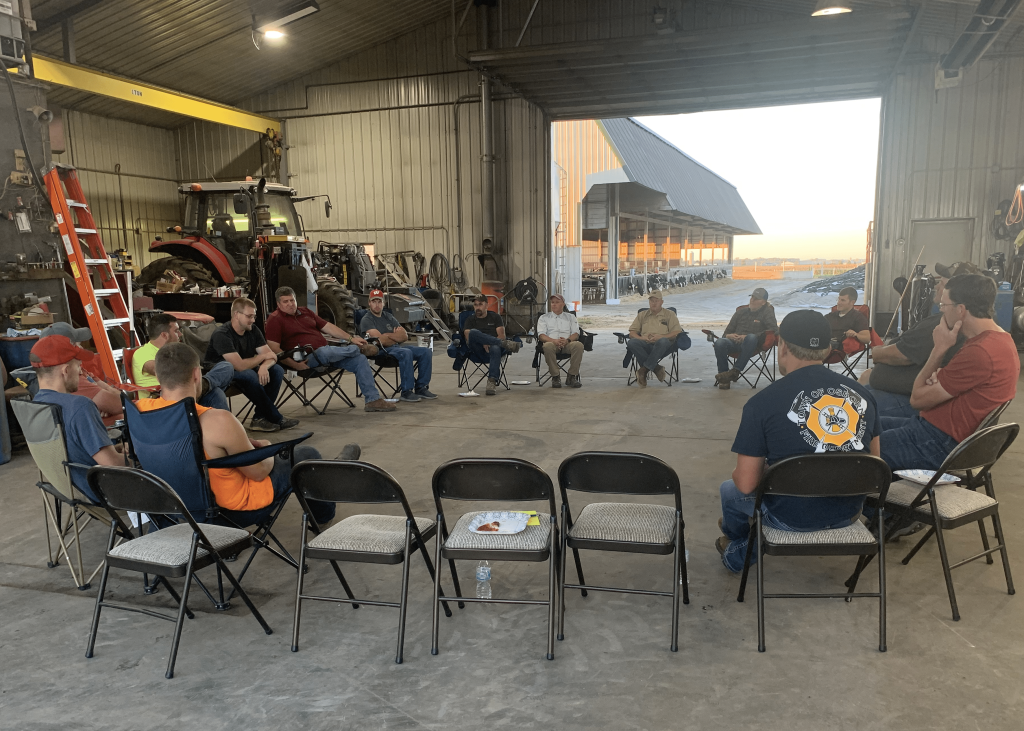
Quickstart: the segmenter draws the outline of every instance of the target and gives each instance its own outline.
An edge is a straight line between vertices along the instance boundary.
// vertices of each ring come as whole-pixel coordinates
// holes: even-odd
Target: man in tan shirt
[[[658,363],[676,348],[676,338],[681,334],[682,329],[675,313],[663,307],[663,296],[661,291],[655,290],[649,293],[649,309],[639,312],[630,327],[626,350],[635,357],[639,366],[637,372],[637,383],[640,388],[646,388],[648,372],[653,371],[660,382],[666,382],[666,370]]]

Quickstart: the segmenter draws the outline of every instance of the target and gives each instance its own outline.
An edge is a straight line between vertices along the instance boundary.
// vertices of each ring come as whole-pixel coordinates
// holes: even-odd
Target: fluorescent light
[[[278,31],[283,26],[319,11],[320,8],[316,0],[303,0],[301,1],[288,3],[286,7],[270,16],[264,16],[259,19],[260,24],[255,26],[255,30],[265,34],[269,37],[273,37],[268,34],[272,31]]]
[[[267,39],[274,40],[283,38],[285,35],[282,31],[274,29],[270,30],[265,30],[264,35]]]
[[[852,12],[851,8],[841,0],[818,0],[815,9],[812,13],[812,17],[816,17],[834,15]]]

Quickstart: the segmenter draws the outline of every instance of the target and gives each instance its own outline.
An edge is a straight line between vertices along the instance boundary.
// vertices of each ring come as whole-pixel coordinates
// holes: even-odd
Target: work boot
[[[485,393],[485,395],[490,396],[496,395],[497,380],[488,377]]]
[[[292,428],[300,423],[297,419],[282,418],[282,420],[278,425],[280,430],[284,430]]]
[[[647,377],[649,372],[646,367],[639,367],[636,373],[637,385],[641,388],[646,388],[647,384]]]
[[[573,375],[569,374],[567,378],[567,386],[571,388],[581,388],[582,384],[579,375]]]
[[[355,461],[359,459],[361,455],[361,447],[357,444],[351,443],[345,445],[335,459],[339,461]]]
[[[730,370],[717,373],[715,377],[715,385],[718,385],[722,382],[731,380],[729,378]]]
[[[741,372],[736,368],[732,368],[728,373],[728,377],[730,381],[734,382],[738,382],[741,376]]]
[[[379,399],[366,403],[364,407],[364,412],[389,412],[396,411],[397,409],[396,405],[390,403],[383,399]]]
[[[514,353],[518,353],[522,345],[519,342],[511,340],[501,340],[500,343],[502,348],[507,352]]]
[[[202,388],[201,393],[199,398],[200,400],[204,397],[209,393],[211,389],[211,385],[209,380],[205,376],[201,378],[202,382]]]
[[[375,345],[368,343],[357,346],[361,354],[368,358],[371,358],[377,356],[379,352],[379,348]]]
[[[718,382],[718,388],[722,390],[729,390],[731,386],[731,381],[727,379]]]
[[[662,366],[659,365],[655,370],[655,374],[658,380],[663,383],[666,382],[666,369]]]
[[[274,432],[279,431],[281,427],[279,425],[262,418],[257,418],[253,417],[248,428],[250,431],[263,432]]]
[[[551,376],[551,388],[562,388],[562,384],[560,376]]]

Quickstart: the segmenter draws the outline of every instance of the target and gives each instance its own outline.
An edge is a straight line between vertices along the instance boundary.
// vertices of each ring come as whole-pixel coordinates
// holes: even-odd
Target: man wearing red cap
[[[408,333],[391,313],[384,310],[384,291],[375,288],[369,295],[369,312],[363,316],[358,325],[359,331],[365,336],[377,339],[381,347],[399,362],[401,402],[417,402],[424,399],[429,400],[435,399],[436,395],[428,390],[432,374],[432,349],[408,344]]]
[[[54,404],[61,407],[69,461],[86,468],[98,464],[112,466],[124,465],[124,460],[112,443],[102,422],[99,410],[92,400],[75,394],[78,388],[82,362],[90,362],[95,355],[72,343],[65,335],[53,335],[40,339],[30,352],[30,362],[36,373],[39,389],[32,401],[39,403]],[[86,469],[79,467],[71,467],[71,477],[75,487],[92,500],[97,500],[86,482]]]
[[[364,410],[368,412],[388,412],[396,410],[396,406],[383,399],[376,387],[372,370],[366,358],[376,356],[379,348],[366,342],[363,338],[350,335],[339,327],[326,321],[306,307],[298,307],[294,290],[289,287],[281,287],[275,293],[278,308],[268,317],[265,326],[268,344],[273,352],[278,354],[304,347],[313,351],[300,362],[290,357],[281,358],[281,363],[288,368],[298,371],[319,367],[332,367],[347,370],[354,374],[365,401]],[[324,336],[350,341],[350,345],[330,346]]]

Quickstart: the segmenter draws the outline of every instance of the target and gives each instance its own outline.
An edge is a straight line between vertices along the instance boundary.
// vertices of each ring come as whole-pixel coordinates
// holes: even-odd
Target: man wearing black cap
[[[724,336],[714,341],[714,348],[717,360],[718,373],[716,377],[716,385],[723,390],[729,389],[731,383],[737,381],[749,360],[763,345],[768,332],[779,330],[773,305],[768,302],[768,292],[763,288],[757,288],[751,293],[748,307],[742,307],[735,312],[725,330]],[[731,355],[737,358],[735,366],[730,369],[727,358]]]
[[[489,362],[488,376],[485,395],[492,396],[496,394],[496,389],[501,372],[501,363],[505,353],[517,353],[521,346],[519,342],[507,339],[504,324],[499,314],[488,310],[488,297],[480,293],[473,298],[473,315],[468,317],[465,322],[464,336],[470,352],[479,360],[485,360]]]
[[[777,461],[803,454],[859,451],[879,455],[881,426],[873,398],[862,385],[821,365],[831,351],[831,330],[823,315],[811,310],[799,310],[788,314],[781,324],[777,360],[782,377],[746,402],[732,450],[737,453],[737,465],[731,477],[720,488],[723,515],[721,526],[724,535],[715,542],[726,567],[733,572],[742,572],[749,534],[749,518],[753,516],[754,493],[766,468]],[[762,503],[763,523],[779,530],[805,532],[848,526],[861,515],[863,497],[808,498],[770,495]]]

